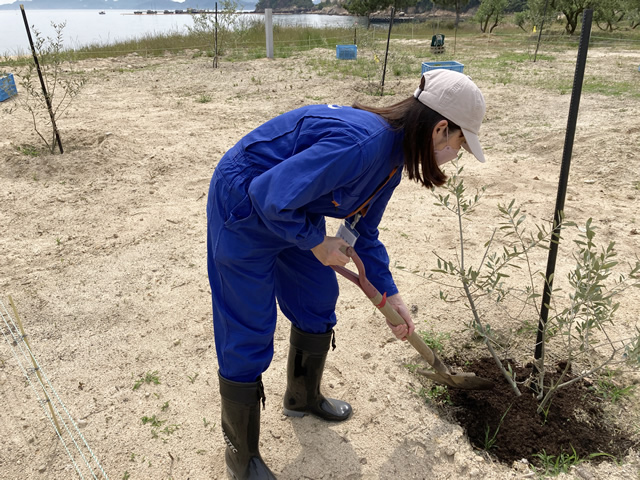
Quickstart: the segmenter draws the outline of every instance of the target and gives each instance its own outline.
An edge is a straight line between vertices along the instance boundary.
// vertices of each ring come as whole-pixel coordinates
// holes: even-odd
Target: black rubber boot
[[[292,325],[287,368],[287,388],[284,399],[284,414],[290,416],[301,417],[309,413],[328,421],[344,421],[351,415],[352,409],[351,405],[343,401],[327,398],[320,393],[320,385],[327,355],[333,336],[333,330],[324,334],[312,334],[304,332]]]
[[[222,420],[221,422],[224,438],[227,445],[225,456],[227,471],[230,478],[236,480],[266,480],[277,479],[262,459],[259,450],[260,418],[260,400],[264,408],[265,398],[262,383],[260,377],[257,382],[243,383],[230,381],[219,375],[219,380],[221,399]]]

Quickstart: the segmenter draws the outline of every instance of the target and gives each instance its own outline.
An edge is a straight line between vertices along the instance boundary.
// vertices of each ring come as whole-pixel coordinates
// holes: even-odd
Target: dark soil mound
[[[479,449],[486,450],[500,461],[510,465],[516,460],[526,459],[534,465],[540,466],[541,462],[535,455],[544,452],[549,456],[574,455],[585,460],[594,454],[601,453],[609,454],[593,457],[594,461],[623,457],[634,444],[629,433],[607,420],[602,399],[594,394],[593,387],[585,381],[579,381],[558,391],[546,416],[535,412],[538,405],[533,392],[521,389],[522,395],[517,397],[500,372],[492,358],[474,360],[472,369],[476,375],[494,381],[495,388],[488,391],[477,391],[449,389],[449,397],[453,405],[451,412],[460,425],[465,428],[472,444]],[[533,369],[531,365],[516,369],[517,379],[526,379]],[[494,444],[487,449],[492,438]]]

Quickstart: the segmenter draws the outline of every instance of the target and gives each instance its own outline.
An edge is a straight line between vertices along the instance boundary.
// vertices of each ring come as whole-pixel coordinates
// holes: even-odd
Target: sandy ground
[[[13,297],[37,360],[109,479],[225,479],[215,354],[206,267],[205,208],[209,180],[219,158],[242,135],[277,114],[310,103],[351,104],[354,100],[377,104],[396,102],[414,91],[418,80],[388,78],[389,97],[367,97],[359,79],[323,76],[306,65],[310,56],[334,58],[332,51],[317,50],[283,59],[227,63],[214,70],[210,59],[188,55],[159,58],[130,57],[81,62],[89,83],[59,125],[66,154],[30,157],[16,150],[22,144],[39,144],[23,111],[0,117],[0,299],[9,311],[8,296]],[[394,340],[380,315],[353,285],[341,279],[342,293],[338,304],[337,349],[329,355],[324,381],[325,394],[352,402],[355,414],[349,421],[334,425],[311,418],[291,419],[281,414],[289,330],[288,320],[279,316],[273,364],[264,376],[267,401],[262,423],[261,450],[266,461],[281,479],[488,479],[529,478],[525,468],[499,464],[471,447],[462,428],[449,420],[437,406],[416,395],[423,383],[404,366],[417,360],[409,345]],[[570,95],[501,82],[489,74],[475,77],[489,105],[481,137],[488,160],[484,166],[465,155],[465,177],[470,188],[487,185],[484,202],[466,229],[470,259],[477,258],[497,221],[495,205],[517,199],[533,222],[548,221],[554,208]],[[638,203],[640,116],[637,99],[587,94],[582,99],[566,206],[567,218],[580,223],[593,216],[602,241],[616,240],[620,258],[630,260],[640,251]],[[449,333],[448,352],[470,339],[464,310],[437,300],[439,287],[423,278],[435,265],[434,251],[452,257],[456,244],[456,220],[433,204],[431,194],[405,179],[392,199],[380,229],[399,286],[420,330]],[[75,479],[74,465],[25,376],[3,322],[0,346],[0,479]],[[605,72],[638,83],[638,52],[596,50],[590,54],[587,75]],[[639,460],[633,452],[621,465],[583,465],[565,478],[637,479]],[[527,64],[529,74],[573,76],[575,50],[558,54],[558,61]],[[638,324],[638,291],[624,296],[615,331],[630,332]],[[625,422],[638,431],[637,417],[628,406],[620,410]],[[562,251],[557,265],[560,273],[572,264],[569,252]],[[134,386],[146,373],[156,373],[159,382]],[[157,428],[142,420],[155,418],[166,423]],[[519,354],[525,362],[531,338]],[[83,478],[93,478],[77,459]],[[545,255],[533,260],[543,269]]]

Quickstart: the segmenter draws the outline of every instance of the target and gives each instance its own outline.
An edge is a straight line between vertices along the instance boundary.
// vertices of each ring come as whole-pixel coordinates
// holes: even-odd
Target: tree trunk
[[[577,18],[579,14],[575,12],[571,13],[563,12],[564,13],[567,20],[567,23],[565,27],[566,32],[570,35],[572,35],[575,31],[577,27]]]
[[[489,32],[490,33],[492,33],[495,27],[496,28],[498,26],[499,20],[499,14],[496,14],[495,21]]]

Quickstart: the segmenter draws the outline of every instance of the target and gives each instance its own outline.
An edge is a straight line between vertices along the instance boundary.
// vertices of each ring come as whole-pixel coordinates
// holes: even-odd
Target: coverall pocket
[[[253,212],[253,206],[250,197],[247,194],[237,205],[233,207],[228,218],[225,223],[225,227],[228,227],[250,217]]]
[[[357,207],[358,201],[358,197],[349,194],[346,190],[342,189],[337,189],[332,191],[332,203],[336,208],[339,217],[346,217],[347,214],[351,212]]]

